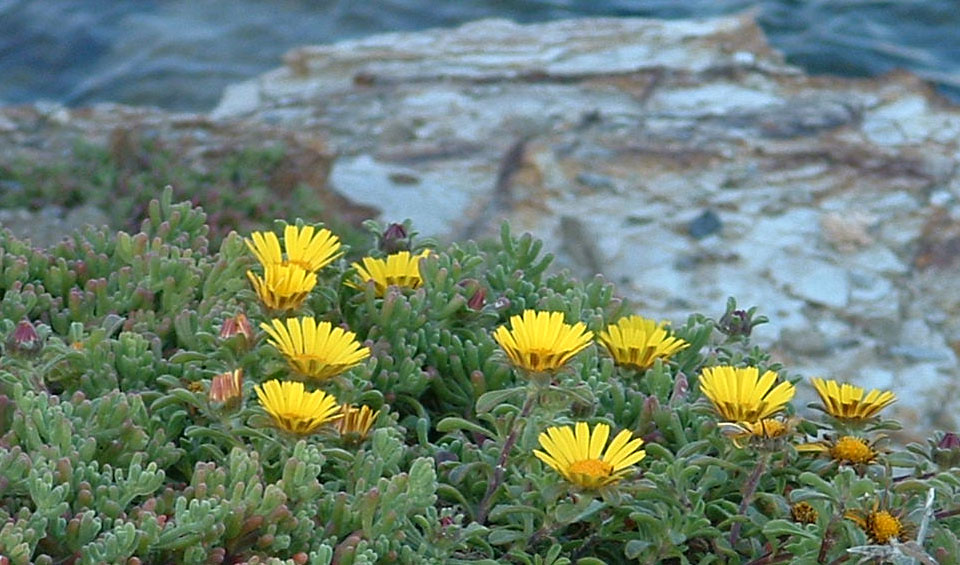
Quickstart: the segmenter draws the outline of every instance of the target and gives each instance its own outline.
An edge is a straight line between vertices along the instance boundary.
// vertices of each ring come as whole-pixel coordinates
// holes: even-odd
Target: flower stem
[[[769,454],[765,453],[756,465],[746,484],[744,485],[742,493],[742,499],[739,508],[739,514],[745,516],[750,503],[757,489],[761,477],[765,469]],[[737,522],[732,525],[729,540],[732,549],[735,546],[739,538],[742,522]]]
[[[530,414],[538,396],[536,390],[530,390],[520,413],[513,423],[511,431],[505,441],[492,477],[488,483],[488,488],[478,508],[475,521],[480,524],[484,524],[490,509],[494,495],[502,483],[505,475],[507,459],[517,440],[522,423]]]

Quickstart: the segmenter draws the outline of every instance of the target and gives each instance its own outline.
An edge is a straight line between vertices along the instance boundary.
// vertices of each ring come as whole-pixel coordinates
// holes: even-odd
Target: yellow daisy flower
[[[338,327],[333,327],[331,323],[326,321],[317,323],[313,317],[302,317],[283,320],[273,319],[270,325],[261,322],[260,326],[269,336],[269,343],[282,352],[293,369],[303,375],[316,379],[326,379],[337,375],[361,362],[371,354],[369,348],[362,346],[356,339],[356,334]]]
[[[782,409],[795,395],[795,387],[789,382],[776,383],[778,375],[772,371],[767,371],[761,376],[756,367],[738,368],[730,366],[719,366],[704,369],[700,377],[700,390],[712,403],[717,411],[727,420],[739,423],[756,423]]]
[[[910,536],[910,531],[899,518],[888,510],[879,508],[879,504],[875,502],[872,510],[868,512],[857,510],[852,510],[845,513],[844,517],[856,523],[864,532],[873,544],[886,544],[895,538],[901,541],[906,541]]]
[[[378,259],[374,257],[363,257],[363,264],[355,263],[351,266],[356,269],[360,283],[349,281],[346,284],[355,288],[362,288],[368,281],[373,281],[377,297],[383,297],[388,287],[395,286],[406,288],[419,288],[424,279],[420,276],[420,260],[430,255],[430,249],[412,256],[409,251],[401,251],[388,256],[384,259]]]
[[[840,464],[853,465],[861,465],[875,462],[880,452],[875,447],[876,442],[868,443],[865,439],[854,436],[842,436],[836,439],[803,444],[796,446],[797,452],[821,452]]]
[[[305,435],[313,433],[322,425],[340,416],[339,405],[334,397],[322,391],[306,392],[303,383],[298,382],[271,380],[254,388],[263,408],[273,419],[277,427],[294,434]]]
[[[721,422],[719,426],[721,430],[738,448],[749,442],[760,442],[775,445],[769,440],[779,440],[791,433],[795,425],[793,420],[784,421],[772,418],[767,418],[754,422]]]
[[[293,310],[299,307],[313,289],[317,283],[317,276],[295,264],[266,267],[263,278],[251,271],[247,271],[248,278],[261,301],[268,307],[275,310]]]
[[[372,425],[381,412],[379,411],[374,411],[368,406],[357,407],[346,404],[342,404],[341,409],[343,416],[335,424],[341,438],[349,443],[360,443],[366,438]]]
[[[609,437],[610,427],[605,424],[597,424],[591,434],[586,422],[579,422],[574,426],[561,426],[551,427],[539,435],[539,442],[544,451],[534,450],[534,455],[556,471],[568,481],[582,488],[594,489],[618,482],[630,471],[630,467],[644,458],[646,454],[644,450],[639,449],[643,442],[641,438],[631,439],[631,431],[622,430],[613,440],[601,457]]]
[[[551,371],[561,367],[591,343],[593,335],[581,321],[572,325],[564,323],[564,314],[560,312],[539,312],[532,310],[525,310],[522,314],[510,318],[511,331],[502,325],[496,329],[493,336],[516,366],[535,372]]]
[[[850,384],[819,378],[813,378],[812,382],[828,414],[836,418],[846,420],[863,420],[871,418],[878,414],[880,410],[896,401],[896,397],[891,391],[870,390],[864,398],[864,389]]]
[[[316,230],[313,226],[300,227],[289,225],[284,229],[284,246],[286,253],[286,258],[282,255],[279,240],[274,232],[253,232],[250,239],[244,240],[247,246],[265,269],[270,267],[282,265],[296,265],[309,272],[316,272],[333,261],[341,255],[339,238],[327,229]]]
[[[680,338],[671,337],[663,326],[652,320],[634,315],[620,319],[617,323],[608,325],[606,330],[600,333],[599,338],[606,346],[618,365],[622,365],[642,371],[651,367],[657,358],[665,359],[690,345]]]

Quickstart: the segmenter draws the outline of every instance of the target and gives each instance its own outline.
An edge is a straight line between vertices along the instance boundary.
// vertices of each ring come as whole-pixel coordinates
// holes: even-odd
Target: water
[[[207,110],[216,103],[224,87],[280,65],[280,56],[291,47],[363,36],[379,32],[455,25],[478,18],[503,17],[523,23],[584,16],[637,16],[663,18],[703,17],[753,9],[774,46],[786,53],[788,60],[815,74],[829,73],[850,76],[872,76],[897,68],[907,68],[937,83],[944,94],[960,103],[960,0],[376,0],[139,0],[131,3],[112,0],[0,0],[0,101],[10,104],[45,99],[76,106],[103,100],[152,105],[181,110]]]

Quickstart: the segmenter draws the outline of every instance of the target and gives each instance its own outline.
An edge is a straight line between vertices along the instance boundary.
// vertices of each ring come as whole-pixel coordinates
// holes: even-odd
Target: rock
[[[722,226],[720,219],[714,211],[707,209],[691,221],[688,227],[688,233],[696,239],[702,239],[719,231]]]
[[[189,148],[201,168],[242,147],[277,141],[291,145],[289,174],[277,180],[278,192],[302,179],[337,208],[394,221],[411,218],[419,232],[447,239],[494,237],[502,219],[542,238],[561,264],[584,276],[600,270],[649,317],[681,321],[694,310],[718,317],[728,295],[744,306],[756,305],[772,320],[754,333],[756,343],[773,348],[793,373],[832,375],[856,383],[887,383],[901,398],[892,412],[930,426],[922,416],[932,398],[947,416],[960,411],[960,398],[934,397],[960,370],[938,356],[960,337],[960,277],[953,276],[960,252],[960,170],[956,169],[960,110],[936,97],[922,80],[902,71],[873,79],[807,77],[772,50],[750,14],[701,20],[583,19],[528,25],[489,19],[450,29],[388,34],[290,51],[282,67],[228,89],[212,116],[180,115],[114,106],[72,110],[53,120],[61,109],[10,108],[0,111],[0,148],[29,159],[52,155],[81,137],[105,143],[117,127]],[[906,322],[916,318],[925,323],[930,340],[909,341]]]
[[[794,256],[775,259],[770,266],[770,275],[773,280],[787,289],[791,294],[814,304],[835,308],[843,308],[848,304],[850,292],[847,270],[822,260],[809,257]]]

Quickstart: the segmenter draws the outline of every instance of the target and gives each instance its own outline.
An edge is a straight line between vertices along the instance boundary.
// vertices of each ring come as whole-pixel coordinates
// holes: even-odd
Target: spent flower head
[[[370,355],[370,349],[361,345],[356,339],[356,334],[339,327],[333,327],[331,323],[326,321],[318,322],[312,317],[289,318],[284,321],[275,319],[269,324],[261,323],[260,327],[268,334],[270,344],[277,348],[286,358],[291,367],[300,374],[313,379],[326,379],[337,375],[358,364]]]
[[[690,344],[682,339],[671,336],[663,324],[633,314],[607,326],[606,330],[600,333],[599,337],[611,354],[618,365],[625,366],[641,371],[648,369],[653,365],[656,359],[665,359],[677,352],[687,348]]]
[[[523,369],[535,372],[553,371],[563,366],[573,357],[588,346],[593,339],[593,333],[587,330],[583,323],[567,324],[564,320],[564,314],[560,312],[539,312],[528,309],[520,315],[511,316],[510,322],[511,330],[502,325],[496,329],[493,336],[514,364]]]
[[[607,446],[611,426],[601,423],[596,425],[591,433],[588,424],[584,422],[579,422],[574,426],[560,426],[550,427],[537,438],[544,451],[534,450],[534,455],[555,470],[569,482],[584,489],[595,489],[618,482],[629,472],[630,468],[645,457],[646,452],[640,448],[644,442],[641,438],[631,439],[632,435],[629,430],[622,430]]]

